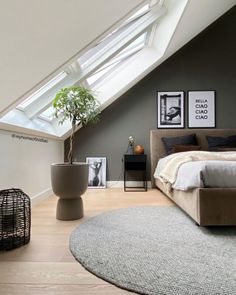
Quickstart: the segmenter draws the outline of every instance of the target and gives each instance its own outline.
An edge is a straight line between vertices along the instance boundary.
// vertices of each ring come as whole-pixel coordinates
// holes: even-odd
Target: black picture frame
[[[214,90],[188,90],[187,96],[187,100],[188,116],[187,114],[188,122],[188,128],[191,129],[198,128],[196,129],[201,129],[216,128],[216,91]]]
[[[181,129],[185,127],[185,92],[183,91],[157,91],[157,128],[160,129],[169,129],[176,128]]]
[[[88,188],[106,188],[106,157],[86,157],[86,162],[89,166],[88,183]]]

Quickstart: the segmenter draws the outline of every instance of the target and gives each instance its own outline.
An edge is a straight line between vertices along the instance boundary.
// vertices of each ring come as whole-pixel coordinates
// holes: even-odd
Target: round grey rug
[[[231,295],[236,294],[236,227],[225,227],[203,228],[198,226],[178,208],[169,206],[167,207],[139,207],[115,210],[95,217],[85,222],[73,231],[70,238],[70,249],[75,258],[88,270],[99,277],[122,288],[142,294],[188,295]]]

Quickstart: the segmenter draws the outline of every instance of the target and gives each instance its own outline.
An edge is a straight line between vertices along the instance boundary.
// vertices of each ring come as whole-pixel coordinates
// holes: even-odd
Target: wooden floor
[[[83,197],[85,212],[85,217],[76,221],[60,221],[55,219],[55,211],[57,198],[53,196],[42,202],[32,209],[32,229],[31,240],[29,244],[20,248],[5,252],[0,252],[0,295],[26,295],[30,294],[35,295],[52,295],[57,294],[64,295],[96,295],[106,294],[109,295],[131,294],[131,293],[120,289],[98,278],[85,270],[79,263],[75,261],[68,248],[68,241],[71,231],[80,224],[89,218],[103,212],[114,209],[127,207],[148,205],[171,205],[172,202],[156,190],[150,190],[147,192],[128,192],[124,193],[122,189],[113,188],[109,189],[89,189]]]

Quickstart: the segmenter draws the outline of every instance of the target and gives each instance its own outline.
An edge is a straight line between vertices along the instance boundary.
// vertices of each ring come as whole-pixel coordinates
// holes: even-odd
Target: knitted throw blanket
[[[181,165],[187,162],[194,161],[214,160],[225,161],[236,161],[236,152],[218,152],[198,151],[188,151],[190,152],[185,152],[177,153],[169,155],[167,161],[165,162],[165,166],[160,173],[160,177],[165,181],[171,184],[173,184],[176,180],[177,174],[179,169]]]

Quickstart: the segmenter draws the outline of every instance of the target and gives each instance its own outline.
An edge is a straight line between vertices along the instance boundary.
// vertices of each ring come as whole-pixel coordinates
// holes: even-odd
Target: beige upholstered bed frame
[[[156,186],[175,202],[180,207],[194,219],[198,224],[203,226],[214,225],[236,225],[236,188],[197,188],[186,192],[182,191],[174,190],[170,192],[166,191],[162,184],[162,182],[153,178],[153,176],[158,160],[166,155],[165,153],[164,146],[161,139],[163,137],[171,137],[182,136],[190,134],[196,134],[198,142],[201,146],[203,150],[207,150],[207,146],[206,135],[215,136],[228,136],[236,134],[236,129],[181,129],[161,130],[150,130],[150,145],[151,167],[152,187]]]

